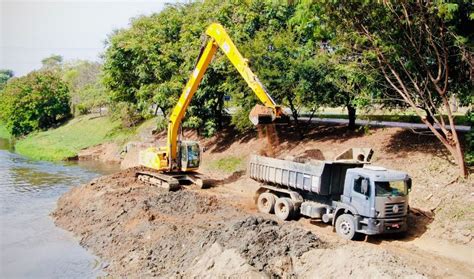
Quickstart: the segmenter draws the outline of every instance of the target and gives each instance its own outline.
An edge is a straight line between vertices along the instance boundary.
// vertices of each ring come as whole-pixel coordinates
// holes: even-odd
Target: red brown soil
[[[105,260],[105,271],[114,277],[147,277],[156,276],[165,278],[176,277],[182,278],[195,277],[243,277],[247,278],[288,277],[298,276],[311,277],[316,273],[326,277],[336,274],[347,276],[354,273],[359,275],[368,274],[374,276],[388,274],[397,277],[406,275],[422,277],[418,272],[401,259],[386,252],[375,250],[369,247],[358,247],[351,244],[343,247],[335,247],[331,244],[320,240],[316,235],[294,222],[279,223],[271,217],[249,212],[238,205],[241,201],[237,198],[225,198],[212,191],[199,190],[191,188],[175,192],[163,191],[155,187],[145,185],[136,181],[133,168],[113,175],[102,177],[80,187],[75,188],[66,194],[59,200],[57,209],[53,214],[57,225],[74,232],[80,239],[80,243]],[[362,256],[341,268],[341,256],[348,260],[353,253]],[[328,260],[326,271],[315,271],[314,261],[323,262]],[[384,259],[379,264],[366,266],[365,260]]]
[[[216,179],[218,186],[207,190],[187,189],[173,193],[163,193],[152,187],[147,187],[135,181],[132,169],[75,188],[60,199],[54,215],[58,225],[74,232],[81,239],[81,243],[109,263],[106,270],[110,275],[135,277],[156,275],[163,277],[224,277],[228,276],[257,277],[273,276],[324,277],[430,277],[473,278],[474,272],[472,231],[474,216],[473,178],[455,180],[457,169],[434,137],[414,134],[410,131],[394,128],[349,132],[342,126],[321,126],[305,127],[305,136],[301,139],[294,127],[276,126],[279,143],[274,156],[330,160],[346,149],[352,147],[370,147],[375,150],[373,164],[408,172],[413,177],[413,190],[410,197],[411,208],[409,236],[401,239],[385,236],[369,237],[363,242],[348,242],[340,240],[330,227],[312,223],[307,219],[276,224],[271,218],[257,214],[252,198],[257,183],[245,176],[244,166],[231,173],[224,173],[213,168],[211,162],[231,156],[247,160],[250,155],[266,149],[268,142],[266,137],[258,138],[255,132],[240,134],[230,130],[210,139],[200,139],[204,148],[202,172]],[[296,246],[289,247],[281,241],[273,248],[265,239],[285,239],[299,239]],[[188,138],[197,139],[194,133],[185,133]],[[128,166],[135,165],[134,158],[129,157]],[[270,246],[273,250],[271,254],[265,255]],[[163,134],[158,134],[157,140],[162,139]],[[307,230],[313,234],[308,239]],[[250,226],[241,226],[250,221]]]

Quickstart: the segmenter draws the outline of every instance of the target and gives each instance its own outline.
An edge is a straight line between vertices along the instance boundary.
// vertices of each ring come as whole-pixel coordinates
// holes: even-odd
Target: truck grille
[[[387,203],[385,206],[385,217],[397,217],[404,216],[405,214],[405,205],[402,201],[402,203]],[[396,209],[398,206],[398,210],[394,210],[394,206]]]

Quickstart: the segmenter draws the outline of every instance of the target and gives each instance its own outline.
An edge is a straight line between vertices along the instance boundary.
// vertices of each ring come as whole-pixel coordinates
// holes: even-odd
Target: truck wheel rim
[[[345,221],[341,222],[340,228],[341,226],[341,232],[345,235],[346,235],[350,234],[352,230],[351,226],[348,222],[344,220]]]
[[[278,208],[281,213],[286,213],[287,211],[287,209],[285,205],[283,204],[279,204]]]
[[[270,207],[270,203],[268,199],[264,198],[262,200],[262,204],[264,208],[268,208]]]

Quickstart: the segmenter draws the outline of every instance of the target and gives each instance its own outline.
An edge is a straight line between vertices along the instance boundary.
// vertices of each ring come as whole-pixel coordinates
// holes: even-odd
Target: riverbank
[[[377,277],[387,274],[391,277],[415,276],[468,278],[474,275],[472,256],[473,244],[474,196],[472,192],[473,179],[452,181],[458,171],[432,136],[420,135],[398,128],[372,129],[349,133],[343,125],[312,125],[307,127],[305,139],[301,140],[292,126],[278,126],[279,143],[273,151],[280,157],[291,156],[330,160],[348,147],[370,147],[374,149],[374,164],[408,172],[413,178],[413,190],[410,195],[411,213],[409,219],[410,229],[407,238],[369,237],[363,242],[344,242],[329,228],[302,218],[296,221],[272,223],[273,218],[258,214],[253,201],[253,193],[258,184],[245,175],[245,163],[251,155],[268,148],[266,139],[259,139],[254,131],[235,137],[235,131],[227,130],[210,139],[199,139],[204,150],[200,171],[217,180],[215,188],[204,190],[190,188],[174,193],[164,193],[136,182],[134,178],[134,169],[96,180],[70,191],[60,199],[54,216],[58,225],[75,233],[83,244],[110,264],[105,271],[119,277],[125,274],[157,274],[163,276],[174,274],[185,276],[204,274],[224,276],[230,272],[244,276],[256,272],[263,277],[274,275],[284,276],[293,274],[310,277],[317,270],[325,269],[327,277],[337,275],[342,277],[362,275]],[[282,243],[261,247],[257,243],[266,243],[265,238],[277,235],[279,231],[301,230],[312,233],[318,241],[316,246],[299,253]],[[238,227],[243,221],[251,223],[250,236],[239,232]],[[137,165],[135,150],[131,148],[124,158],[129,157],[128,166]],[[154,144],[165,141],[165,132],[154,136]],[[288,250],[276,256],[269,256],[264,253],[269,249],[275,251]],[[186,259],[186,265],[169,266],[178,258]],[[185,138],[197,140],[196,134],[186,131]],[[271,221],[246,221],[258,217]],[[355,263],[346,267],[345,261]]]
[[[145,127],[155,124],[153,121],[147,121],[138,127],[126,129],[122,128],[119,121],[112,121],[108,116],[90,115],[75,117],[65,124],[55,129],[33,133],[26,136],[15,141],[15,151],[20,154],[36,160],[61,161],[71,158],[77,158],[78,153],[83,149],[106,143],[113,143],[119,146],[130,140]]]

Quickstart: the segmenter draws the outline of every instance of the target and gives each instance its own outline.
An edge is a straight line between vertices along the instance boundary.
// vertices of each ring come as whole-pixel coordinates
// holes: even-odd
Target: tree
[[[101,82],[102,66],[100,63],[87,61],[76,61],[65,65],[64,65],[62,73],[63,80],[67,82],[70,90],[71,102],[71,106],[73,113],[85,114],[90,112],[95,109],[99,109],[101,113],[101,108],[108,103],[107,93],[105,87]]]
[[[34,71],[26,76],[17,78],[8,83],[1,94],[0,103],[0,118],[5,124],[10,133],[14,136],[19,136],[24,135],[36,130],[46,129],[61,122],[70,116],[69,101],[69,91],[66,83],[62,81],[60,77],[57,73],[49,71]]]
[[[239,48],[252,40],[258,32],[265,30],[270,34],[285,29],[286,21],[293,9],[289,6],[258,1],[242,1],[241,5],[235,5],[229,1],[214,1],[199,2],[183,5],[171,5],[158,14],[138,18],[133,21],[130,28],[118,31],[109,37],[104,66],[104,82],[111,93],[110,96],[113,103],[123,102],[135,105],[143,115],[148,114],[151,106],[156,104],[166,115],[175,103],[193,68],[202,43],[202,34],[211,22],[218,21],[224,25]],[[190,105],[185,123],[197,128],[211,131],[222,125],[224,104],[223,99],[224,95],[242,94],[242,90],[236,93],[235,88],[243,89],[246,95],[251,95],[249,89],[233,67],[222,54],[218,53],[203,80]],[[237,83],[231,85],[230,81]],[[247,52],[243,56],[249,56]]]
[[[472,61],[465,57],[472,57],[472,46],[467,38],[472,38],[472,34],[464,34],[466,26],[472,26],[472,3],[461,1],[456,3],[411,1],[384,1],[376,3],[338,1],[337,5],[327,4],[326,11],[330,18],[329,22],[337,29],[338,43],[345,45],[356,53],[371,61],[373,66],[379,69],[389,87],[398,94],[399,98],[413,109],[424,123],[454,157],[459,168],[460,175],[467,176],[463,153],[454,122],[450,101],[453,94],[466,90],[472,92]],[[447,116],[447,122],[443,116]]]
[[[14,75],[13,71],[12,70],[4,69],[0,69],[0,90],[4,87],[8,80],[12,78]]]
[[[356,112],[357,108],[363,108],[372,104],[372,100],[380,96],[381,92],[377,73],[361,66],[362,61],[358,57],[350,56],[342,50],[333,53],[323,54],[319,61],[319,68],[327,68],[323,77],[327,83],[326,92],[322,96],[320,103],[333,107],[342,106],[347,108],[349,122],[348,129],[355,130]]]
[[[60,66],[63,61],[63,57],[60,55],[52,54],[52,55],[41,60],[41,61],[43,68],[48,69],[52,69],[57,67]]]

